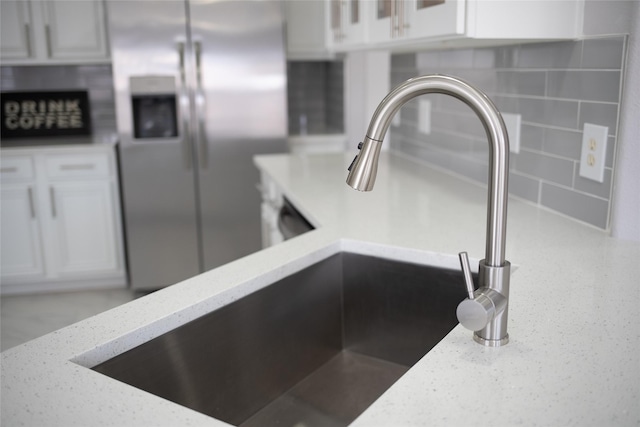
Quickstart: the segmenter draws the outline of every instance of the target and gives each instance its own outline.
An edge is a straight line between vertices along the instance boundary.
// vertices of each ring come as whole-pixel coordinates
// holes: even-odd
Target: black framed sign
[[[0,99],[1,103],[1,138],[20,138],[91,135],[90,110],[87,91],[48,91],[46,92],[3,92]]]

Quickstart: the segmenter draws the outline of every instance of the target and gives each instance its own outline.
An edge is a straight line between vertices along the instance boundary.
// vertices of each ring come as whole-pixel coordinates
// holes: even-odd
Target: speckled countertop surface
[[[346,250],[455,267],[459,250],[467,250],[474,261],[484,256],[486,189],[395,156],[383,155],[375,191],[359,194],[343,184],[351,155],[329,154],[308,156],[263,156],[255,163],[278,184],[287,196],[319,229],[2,353],[1,425],[57,426],[122,425],[226,425],[213,419],[121,383],[87,369],[96,364],[215,309],[340,250]],[[458,326],[353,423],[359,426],[442,425],[446,426],[577,425],[640,425],[640,244],[610,238],[607,233],[511,198],[509,208],[506,255],[515,267],[512,273],[508,345],[498,349],[484,348],[472,341],[470,332]]]

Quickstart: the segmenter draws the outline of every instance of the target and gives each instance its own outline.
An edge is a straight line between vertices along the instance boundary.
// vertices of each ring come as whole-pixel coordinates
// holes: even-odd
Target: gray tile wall
[[[111,65],[57,65],[55,66],[0,66],[0,91],[7,91],[70,90],[87,89],[91,110],[92,131],[94,135],[99,134],[117,132]]]
[[[530,44],[491,48],[433,51],[392,55],[391,87],[413,76],[435,73],[449,74],[463,78],[488,94],[502,112],[522,115],[520,154],[511,154],[510,177],[510,193],[519,197],[604,229],[609,225],[618,116],[622,87],[625,52],[625,37],[618,36],[577,41]],[[481,182],[487,181],[488,147],[484,130],[474,113],[461,101],[442,95],[430,95],[432,102],[431,135],[419,134],[417,99],[402,106],[400,126],[394,127],[390,145],[394,149]],[[609,127],[609,133],[604,184],[578,176],[583,123],[590,123]]]
[[[342,133],[344,129],[343,94],[343,61],[292,61],[287,63],[288,81],[288,107],[289,135],[312,134]]]

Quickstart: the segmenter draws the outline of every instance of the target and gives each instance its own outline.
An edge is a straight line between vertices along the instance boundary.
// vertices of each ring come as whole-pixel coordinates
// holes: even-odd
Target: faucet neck
[[[385,97],[376,110],[372,117],[360,158],[356,162],[348,180],[352,179],[351,175],[362,173],[362,169],[372,169],[369,163],[377,164],[377,153],[395,113],[408,101],[423,94],[438,93],[452,96],[464,102],[477,114],[485,129],[489,143],[489,173],[485,262],[490,266],[498,267],[503,265],[505,261],[506,228],[509,166],[509,145],[506,128],[500,114],[494,104],[486,95],[460,79],[442,75],[427,75],[408,80],[396,88]],[[366,155],[365,151],[372,151],[374,154]]]

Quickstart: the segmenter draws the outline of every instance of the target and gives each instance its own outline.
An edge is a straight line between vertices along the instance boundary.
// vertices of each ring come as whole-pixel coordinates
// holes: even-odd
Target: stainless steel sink
[[[105,362],[92,369],[146,391],[234,425],[251,426],[347,426],[448,333],[457,323],[455,312],[457,305],[466,295],[460,272],[354,254],[345,252],[333,256]]]

